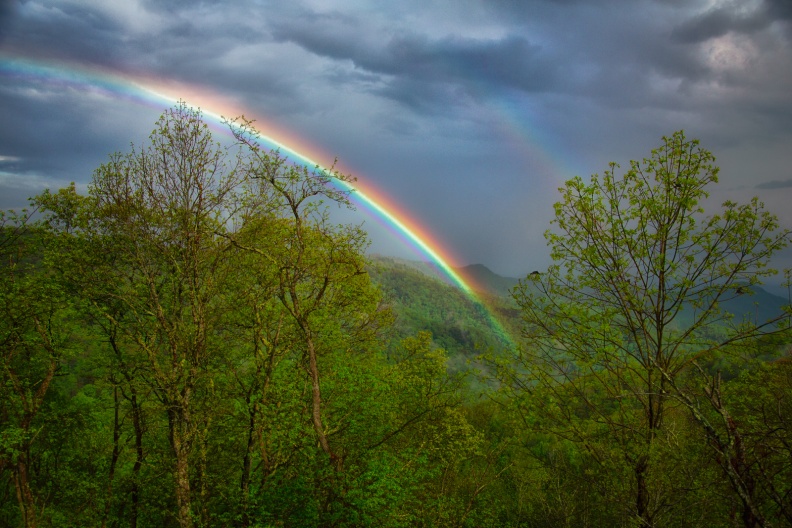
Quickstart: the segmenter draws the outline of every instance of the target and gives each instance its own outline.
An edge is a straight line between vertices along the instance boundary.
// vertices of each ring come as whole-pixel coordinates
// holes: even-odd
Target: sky
[[[790,0],[401,0],[397,2],[367,2],[355,0],[48,0],[0,0],[0,65],[17,59],[58,69],[116,75],[166,86],[189,104],[200,93],[203,110],[221,113],[234,109],[256,120],[261,129],[286,144],[295,144],[325,165],[338,158],[340,168],[386,199],[394,212],[421,228],[456,266],[480,263],[503,275],[519,277],[550,263],[543,233],[549,228],[559,188],[567,178],[602,173],[612,160],[627,168],[629,160],[646,158],[665,136],[681,129],[714,153],[721,169],[719,185],[710,189],[712,213],[726,199],[744,202],[757,195],[786,227],[792,227],[792,8]],[[77,84],[27,76],[0,66],[0,208],[18,207],[43,188],[59,188],[74,180],[84,191],[93,171],[113,153],[145,142],[164,106]],[[362,222],[371,235],[371,252],[407,258],[421,257],[365,210],[339,215],[345,221]],[[789,251],[780,265],[792,265]]]

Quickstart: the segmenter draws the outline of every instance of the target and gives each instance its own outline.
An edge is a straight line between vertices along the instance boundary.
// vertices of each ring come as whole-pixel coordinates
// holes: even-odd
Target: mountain
[[[451,370],[463,370],[467,361],[486,351],[506,351],[512,349],[520,333],[521,322],[520,311],[508,292],[518,284],[518,279],[500,276],[483,265],[477,264],[455,269],[476,291],[472,297],[447,281],[431,264],[383,256],[371,256],[369,271],[373,281],[381,287],[388,305],[397,317],[388,344],[393,347],[403,338],[424,330],[431,332],[435,343],[449,353]],[[721,308],[736,315],[731,323],[765,321],[783,313],[783,307],[789,304],[788,299],[771,293],[758,286],[750,287],[746,285],[738,290],[739,294],[721,303]],[[683,327],[692,322],[693,310],[689,308],[680,313],[676,323]]]
[[[758,323],[777,317],[783,313],[783,307],[790,304],[789,299],[771,293],[758,286],[746,286],[741,287],[733,298],[721,303],[721,307],[725,310],[735,315],[736,320],[742,319],[749,322]]]
[[[466,266],[453,268],[455,272],[477,292],[511,299],[511,290],[516,287],[520,279],[502,276],[494,272],[482,264],[474,264]],[[429,277],[437,279],[451,286],[450,280],[432,264],[428,262],[411,260],[373,254],[369,256],[373,261],[382,264],[388,264],[414,270]]]
[[[482,264],[474,264],[459,268],[455,270],[474,287],[490,294],[510,298],[512,289],[517,286],[519,279],[498,275]]]
[[[393,344],[420,331],[432,332],[434,342],[449,353],[451,370],[463,369],[467,361],[488,350],[502,351],[511,348],[519,325],[518,311],[512,300],[486,292],[478,293],[475,298],[441,279],[433,268],[428,264],[381,256],[370,256],[369,273],[372,279],[382,289],[386,302],[394,312],[396,319],[389,342]]]

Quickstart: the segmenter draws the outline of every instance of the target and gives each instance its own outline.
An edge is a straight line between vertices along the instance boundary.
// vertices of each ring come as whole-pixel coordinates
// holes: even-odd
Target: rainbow
[[[199,108],[205,119],[216,128],[229,132],[226,117],[219,112],[220,107],[226,115],[236,116],[244,114],[232,101],[217,94],[195,87],[143,75],[128,75],[123,73],[73,64],[55,63],[0,54],[0,75],[25,81],[41,83],[58,88],[92,92],[158,108],[174,105],[180,101],[188,101]],[[300,140],[289,136],[288,132],[278,132],[277,136],[287,138],[282,141],[274,138],[271,134],[259,131],[257,139],[263,144],[278,151],[295,162],[324,172],[338,188],[349,192],[351,200],[396,234],[420,255],[427,259],[447,280],[461,289],[477,304],[484,306],[495,329],[509,345],[513,344],[502,326],[483,300],[476,293],[477,287],[468,279],[463,278],[449,263],[451,259],[442,247],[426,230],[421,228],[405,214],[399,212],[399,207],[373,189],[334,178],[329,170],[306,152],[317,149],[303,145],[295,147],[289,145],[300,145]]]

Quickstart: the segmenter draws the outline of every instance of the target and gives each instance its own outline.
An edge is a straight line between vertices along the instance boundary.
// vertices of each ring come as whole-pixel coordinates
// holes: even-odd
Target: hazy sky
[[[84,185],[110,153],[144,141],[162,109],[110,94],[15,74],[8,62],[17,57],[66,68],[85,68],[162,81],[171,80],[221,97],[280,132],[339,159],[343,168],[383,194],[428,231],[459,264],[482,263],[504,275],[521,276],[548,263],[543,233],[548,228],[558,188],[569,177],[603,172],[609,161],[626,162],[647,156],[663,136],[682,128],[717,156],[722,182],[712,189],[713,206],[727,199],[746,200],[756,194],[792,228],[792,2],[788,0],[484,0],[367,2],[344,0],[235,1],[163,0],[0,0],[0,207],[14,207],[46,186],[59,187],[73,180]],[[413,254],[364,211],[350,218],[366,223],[376,252],[408,257]]]

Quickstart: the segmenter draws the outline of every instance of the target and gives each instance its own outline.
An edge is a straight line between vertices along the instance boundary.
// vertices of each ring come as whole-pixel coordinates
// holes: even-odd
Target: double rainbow
[[[9,56],[0,54],[0,75],[29,82],[41,83],[58,88],[86,90],[154,107],[171,106],[182,99],[200,107],[205,120],[227,131],[226,118],[218,111],[221,107],[227,115],[242,115],[241,111],[229,100],[218,95],[195,87],[138,75],[133,77],[122,73],[70,64],[54,63]],[[353,202],[402,238],[407,244],[430,262],[453,284],[460,288],[476,303],[486,307],[471,281],[465,279],[450,266],[447,254],[425,229],[420,228],[406,214],[400,213],[398,207],[375,190],[333,178],[333,183],[339,188],[350,192],[350,197]],[[279,151],[293,161],[332,175],[323,165],[304,152],[313,149],[306,147],[294,148],[267,133],[259,131],[258,139],[262,144]],[[486,309],[495,328],[507,342],[511,341],[491,310]],[[288,137],[286,132],[277,135]],[[293,139],[290,143],[295,144],[299,140]]]

